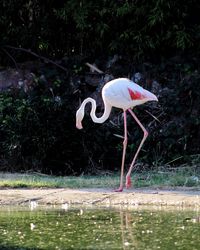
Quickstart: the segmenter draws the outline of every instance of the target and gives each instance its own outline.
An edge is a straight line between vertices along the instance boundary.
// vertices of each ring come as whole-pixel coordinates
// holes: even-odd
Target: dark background
[[[133,1],[115,0],[103,1],[85,0],[53,1],[2,0],[0,11],[0,28],[1,32],[0,55],[0,171],[37,171],[55,174],[97,174],[103,171],[114,171],[119,170],[122,151],[122,140],[114,134],[123,135],[123,119],[121,110],[113,109],[110,119],[103,124],[94,124],[89,116],[89,106],[83,122],[84,130],[80,131],[75,128],[75,113],[84,98],[91,96],[97,100],[97,114],[101,115],[104,107],[101,101],[100,88],[102,81],[102,76],[96,74],[90,75],[86,62],[94,63],[104,72],[113,77],[128,77],[134,80],[135,73],[140,72],[139,84],[158,95],[159,103],[150,103],[136,108],[135,111],[150,134],[138,158],[138,169],[148,168],[185,166],[185,164],[200,166],[200,150],[199,146],[200,136],[200,82],[199,65],[200,43],[200,2],[196,0],[190,1],[164,1],[160,0],[142,1]],[[130,161],[142,137],[142,132],[128,115],[129,143],[127,154],[127,165]]]

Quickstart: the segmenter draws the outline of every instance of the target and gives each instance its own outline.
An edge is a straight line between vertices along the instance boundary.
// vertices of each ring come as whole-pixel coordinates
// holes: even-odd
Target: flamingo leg
[[[121,172],[120,181],[120,185],[118,189],[114,190],[116,192],[122,192],[123,190],[123,185],[124,171],[124,167],[125,159],[127,144],[127,126],[126,111],[124,111],[124,134],[123,149],[122,161],[121,166]]]
[[[130,179],[131,172],[133,168],[137,157],[148,135],[148,132],[147,131],[141,123],[134,113],[131,109],[128,109],[128,110],[132,116],[141,128],[142,129],[144,134],[143,137],[143,138],[139,146],[133,159],[129,169],[126,176],[126,188],[130,188],[131,186],[131,177]]]

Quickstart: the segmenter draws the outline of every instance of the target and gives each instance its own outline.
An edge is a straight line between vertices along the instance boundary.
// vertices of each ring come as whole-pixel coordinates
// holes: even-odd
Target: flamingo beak
[[[153,100],[155,101],[158,101],[158,99],[155,95]]]
[[[148,96],[150,101],[158,101],[158,98],[152,93],[151,92]]]

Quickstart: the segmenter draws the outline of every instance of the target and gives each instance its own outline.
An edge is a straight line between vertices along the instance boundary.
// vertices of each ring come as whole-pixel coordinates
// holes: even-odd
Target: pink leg
[[[126,115],[126,111],[124,111],[124,134],[123,149],[122,161],[121,166],[121,170],[120,185],[118,189],[114,190],[116,192],[122,192],[123,190],[123,183],[124,169],[124,165],[126,152],[127,142],[127,126]]]
[[[142,146],[148,135],[148,132],[147,131],[136,116],[131,109],[128,109],[128,110],[138,124],[140,126],[144,133],[143,138],[139,146],[133,159],[130,167],[126,176],[126,188],[130,188],[131,186],[131,177],[130,179],[131,172],[134,166],[135,162],[136,159],[142,147]]]

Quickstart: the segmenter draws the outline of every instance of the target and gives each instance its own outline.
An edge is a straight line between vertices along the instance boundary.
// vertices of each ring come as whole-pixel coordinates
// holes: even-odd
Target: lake
[[[0,209],[0,249],[11,250],[31,250],[36,249],[40,250],[73,249],[102,249],[114,250],[121,249],[135,249],[139,250],[162,249],[176,249],[187,250],[200,249],[200,239],[199,234],[200,230],[199,211],[191,210],[169,210],[158,208],[138,208],[133,209],[107,208],[87,208],[83,207],[75,208],[71,208],[66,205],[61,208],[45,207],[47,208],[38,207],[29,209],[25,207],[6,207]]]

